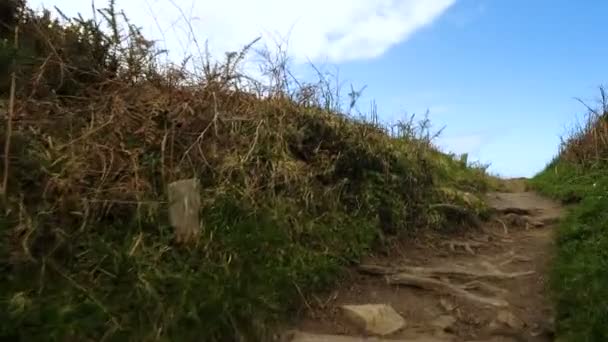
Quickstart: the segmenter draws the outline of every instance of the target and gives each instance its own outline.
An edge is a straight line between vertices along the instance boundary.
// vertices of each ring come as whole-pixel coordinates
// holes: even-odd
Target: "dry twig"
[[[10,158],[10,149],[12,134],[15,102],[16,84],[16,60],[14,57],[13,62],[13,69],[11,73],[11,79],[9,103],[7,122],[7,128],[5,140],[4,153],[4,167],[1,192],[5,200],[7,196],[8,178]],[[19,32],[19,26],[16,24],[14,35],[14,44],[15,52],[18,48]]]
[[[462,287],[450,284],[436,279],[409,274],[403,273],[391,276],[388,279],[389,284],[412,286],[434,291],[446,295],[444,294],[450,295],[486,306],[503,307],[508,306],[508,303],[503,299],[479,296],[466,290]]]

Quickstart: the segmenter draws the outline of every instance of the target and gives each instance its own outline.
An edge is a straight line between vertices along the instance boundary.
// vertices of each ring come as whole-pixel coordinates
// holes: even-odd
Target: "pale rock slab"
[[[200,233],[200,220],[199,215],[201,204],[200,186],[198,180],[194,178],[192,179],[186,179],[173,182],[168,185],[169,213],[169,217],[170,223],[175,230],[176,243],[187,243],[196,241]]]
[[[403,317],[396,312],[391,306],[382,304],[366,304],[362,305],[344,305],[341,307],[346,318],[366,332],[370,334],[384,336],[395,332],[405,327],[406,323]]]

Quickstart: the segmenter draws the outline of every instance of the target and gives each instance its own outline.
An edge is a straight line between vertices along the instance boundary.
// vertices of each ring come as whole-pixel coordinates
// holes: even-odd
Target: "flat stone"
[[[518,227],[524,227],[528,221],[528,220],[527,216],[511,213],[504,215],[504,220],[508,225]]]
[[[377,341],[382,341],[376,338],[368,338],[339,335],[317,334],[303,333],[297,332],[299,333],[295,333],[290,341],[293,342],[342,342]]]
[[[449,342],[454,341],[454,338],[429,336],[421,336],[412,338],[395,340],[389,339],[391,340],[374,337],[363,337],[339,335],[320,334],[316,334],[300,332],[293,332],[289,341],[290,342]]]
[[[406,323],[402,316],[397,313],[391,306],[382,304],[366,304],[364,305],[345,305],[341,307],[344,313],[346,318],[361,329],[370,334],[384,336],[396,332],[404,327]]]
[[[490,324],[495,328],[502,325],[509,327],[516,330],[522,330],[526,324],[519,318],[509,311],[502,310],[497,313],[496,319]]]

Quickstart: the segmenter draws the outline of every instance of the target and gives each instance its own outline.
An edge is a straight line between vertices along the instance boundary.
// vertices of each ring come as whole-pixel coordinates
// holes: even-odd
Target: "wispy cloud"
[[[430,24],[451,6],[455,0],[302,0],[293,1],[277,0],[205,0],[201,1],[187,0],[117,0],[117,7],[123,9],[134,23],[144,27],[144,31],[150,36],[164,41],[164,46],[173,51],[173,55],[194,52],[191,33],[195,34],[201,45],[207,40],[210,51],[215,55],[237,50],[258,36],[262,36],[262,43],[272,47],[278,41],[289,40],[288,51],[296,63],[309,60],[336,63],[374,58],[380,56],[393,46],[408,39],[416,31]],[[68,14],[73,15],[79,12],[86,16],[91,13],[90,1],[78,0],[30,0],[29,4],[36,7],[42,4],[49,9],[55,5]],[[107,1],[95,1],[98,7],[104,6]]]
[[[459,154],[468,153],[473,155],[478,154],[481,147],[489,141],[484,134],[467,134],[458,136],[446,137],[440,136],[438,140],[439,146],[447,152],[451,152]]]
[[[489,4],[487,0],[476,0],[476,2],[469,3],[468,6],[460,6],[452,11],[450,13],[445,19],[447,23],[450,23],[458,28],[462,28],[472,23],[483,15],[487,11],[487,7]]]

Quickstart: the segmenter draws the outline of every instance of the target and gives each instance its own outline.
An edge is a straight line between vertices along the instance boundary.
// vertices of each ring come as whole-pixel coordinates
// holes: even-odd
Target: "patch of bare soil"
[[[531,192],[489,194],[487,200],[495,212],[494,218],[481,229],[456,237],[427,236],[416,241],[403,242],[387,255],[371,256],[360,265],[347,282],[325,298],[308,303],[308,309],[303,317],[284,339],[298,342],[345,341],[552,341],[552,310],[546,294],[546,276],[552,253],[552,229],[562,209],[554,203]],[[362,305],[366,304],[384,304],[393,308],[405,321],[403,328],[384,336],[371,336],[363,321],[353,321],[344,314],[343,305]],[[376,324],[382,317],[369,317],[369,324]]]

